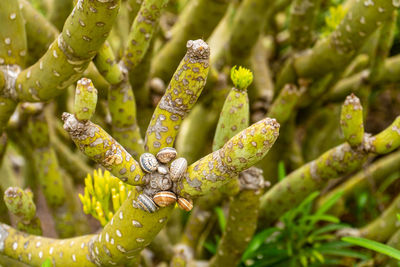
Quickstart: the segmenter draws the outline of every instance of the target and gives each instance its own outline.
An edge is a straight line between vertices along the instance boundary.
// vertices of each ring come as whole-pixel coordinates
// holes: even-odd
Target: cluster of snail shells
[[[167,147],[160,150],[155,156],[150,153],[145,153],[140,156],[140,166],[147,173],[144,177],[146,185],[143,189],[143,193],[138,196],[138,207],[148,212],[155,212],[160,207],[166,207],[174,204],[177,202],[179,207],[184,210],[189,211],[193,208],[192,201],[181,197],[177,197],[176,194],[169,190],[174,190],[174,185],[180,181],[184,175],[187,169],[187,161],[183,158],[176,158],[177,154],[175,148]]]

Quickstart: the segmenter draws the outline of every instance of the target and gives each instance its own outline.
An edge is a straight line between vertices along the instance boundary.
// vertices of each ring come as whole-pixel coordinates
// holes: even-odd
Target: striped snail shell
[[[156,158],[162,163],[168,163],[172,160],[176,158],[177,154],[176,150],[174,148],[170,147],[166,147],[164,148],[163,148],[157,153]]]
[[[177,200],[179,208],[188,212],[192,210],[193,206],[193,204],[192,200],[188,199],[190,200],[180,197],[178,197],[178,200]]]
[[[167,191],[162,191],[160,192],[159,192],[153,196],[153,201],[160,207],[166,207],[175,203],[177,198],[175,194],[171,192]]]
[[[187,167],[187,160],[184,158],[178,158],[171,163],[170,168],[170,176],[172,180],[172,181],[176,182],[179,181],[179,180],[186,171]]]
[[[139,205],[139,208],[150,213],[152,213],[156,211],[158,209],[156,205],[152,199],[148,196],[145,194],[141,194],[137,197],[137,201]]]
[[[158,162],[156,158],[153,154],[149,153],[143,153],[140,157],[140,165],[143,170],[149,173],[154,172],[156,169],[157,171],[158,163]]]

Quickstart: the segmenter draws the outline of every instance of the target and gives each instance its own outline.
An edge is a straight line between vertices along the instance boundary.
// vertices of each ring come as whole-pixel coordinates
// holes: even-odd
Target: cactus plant
[[[339,240],[344,236],[355,235],[397,247],[399,195],[396,190],[399,176],[400,118],[399,100],[400,64],[396,42],[399,38],[397,21],[400,4],[397,0],[333,1],[189,0],[61,0],[10,0],[0,4],[0,176],[0,188],[5,195],[0,202],[0,265],[9,266],[194,266],[205,262],[210,266],[232,266],[288,264],[301,266],[352,263],[392,264],[387,257],[360,250]],[[349,208],[357,206],[356,214],[349,215]],[[377,201],[368,203],[363,195]]]

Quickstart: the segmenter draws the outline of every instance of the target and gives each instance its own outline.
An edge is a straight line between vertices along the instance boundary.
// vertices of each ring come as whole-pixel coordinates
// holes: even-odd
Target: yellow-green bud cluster
[[[344,5],[339,5],[335,7],[333,6],[329,8],[329,15],[325,17],[325,23],[326,25],[322,33],[323,36],[327,36],[335,30],[342,20],[346,14],[347,13],[347,9],[342,6]]]
[[[90,214],[100,222],[102,226],[106,225],[120,207],[122,203],[126,200],[128,195],[133,191],[133,187],[120,181],[119,179],[113,176],[107,170],[103,173],[101,169],[93,172],[93,178],[89,173],[85,179],[85,184],[84,195],[80,194],[78,195],[83,205],[83,210],[86,214]]]
[[[253,80],[253,75],[251,71],[250,70],[240,66],[239,67],[237,70],[235,65],[231,70],[231,79],[235,87],[240,90],[246,90]]]

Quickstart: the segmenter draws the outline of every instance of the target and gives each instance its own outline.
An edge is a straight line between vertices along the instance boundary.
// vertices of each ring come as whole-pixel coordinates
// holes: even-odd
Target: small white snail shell
[[[166,147],[164,148],[163,148],[157,153],[156,158],[162,163],[168,163],[172,160],[176,158],[177,154],[176,150],[174,148],[170,147]]]
[[[150,213],[152,213],[156,211],[158,209],[156,205],[152,199],[148,196],[145,194],[141,194],[137,197],[137,201],[139,205],[139,208]]]
[[[178,200],[177,200],[179,208],[188,212],[192,210],[193,206],[193,204],[192,200],[183,198],[182,197],[178,197]]]
[[[168,173],[168,167],[162,164],[160,164],[157,169],[158,173],[159,173],[164,175]]]
[[[172,180],[172,181],[177,182],[183,175],[186,171],[187,167],[187,160],[184,158],[178,158],[171,163],[170,168],[170,176]]]
[[[177,199],[175,194],[171,192],[167,191],[161,191],[154,195],[153,200],[159,207],[166,207],[175,203]]]
[[[162,190],[169,190],[172,186],[172,182],[171,180],[167,178],[163,178],[163,179],[158,180],[158,187]]]
[[[140,165],[143,170],[149,173],[154,172],[156,169],[157,171],[158,163],[158,162],[156,158],[153,154],[149,153],[143,153],[140,157]]]

